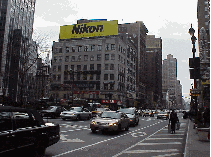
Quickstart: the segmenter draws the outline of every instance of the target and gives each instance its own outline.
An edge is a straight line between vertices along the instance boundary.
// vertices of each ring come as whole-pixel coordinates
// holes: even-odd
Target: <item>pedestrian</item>
[[[171,121],[171,134],[174,133],[175,133],[175,125],[177,121],[178,123],[178,119],[177,115],[173,109],[170,115],[169,124]]]

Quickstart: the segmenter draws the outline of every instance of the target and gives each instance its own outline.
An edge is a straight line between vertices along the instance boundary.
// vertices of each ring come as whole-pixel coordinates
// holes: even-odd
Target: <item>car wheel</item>
[[[81,119],[80,115],[77,115],[77,120],[80,120]]]
[[[46,147],[43,145],[42,141],[37,141],[34,147],[34,155],[32,156],[37,157],[43,157],[45,154]]]
[[[62,118],[62,120],[67,120],[64,118]]]
[[[123,130],[121,129],[121,125],[119,123],[118,127],[118,131],[119,131]]]
[[[91,115],[88,115],[87,120],[90,120],[91,119]]]
[[[96,133],[96,130],[95,129],[91,129],[92,132],[95,133]]]
[[[129,124],[125,129],[125,131],[128,131],[129,129]]]

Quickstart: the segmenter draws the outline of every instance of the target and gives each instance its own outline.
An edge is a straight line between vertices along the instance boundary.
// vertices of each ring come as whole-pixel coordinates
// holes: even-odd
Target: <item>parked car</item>
[[[94,134],[97,131],[95,130],[110,131],[120,131],[124,129],[127,131],[128,129],[129,131],[130,120],[128,116],[124,113],[115,111],[105,111],[98,117],[97,117],[91,121],[90,126],[91,129]]]
[[[65,111],[67,110],[63,107],[59,106],[49,106],[47,109],[43,110],[40,111],[41,116],[44,117],[48,117],[55,118],[60,116],[61,112]]]
[[[0,106],[0,139],[1,143],[0,150],[0,156],[41,156],[45,154],[46,148],[58,142],[60,138],[60,133],[59,135],[60,129],[59,124],[45,123],[40,115],[36,110],[6,106]]]
[[[92,111],[92,117],[95,117],[101,115],[99,114],[103,114],[101,113],[105,111],[110,111],[110,109],[108,108],[96,108],[95,111]]]
[[[154,113],[153,112],[148,110],[149,111],[145,111],[143,114],[143,117],[148,117],[146,116],[154,117]]]
[[[157,119],[169,119],[169,113],[168,112],[160,111],[157,115]]]
[[[87,108],[77,107],[72,107],[67,111],[60,112],[62,113],[60,115],[63,120],[70,119],[78,120],[85,119],[91,119],[92,115],[92,114]]]
[[[132,126],[138,125],[139,121],[139,115],[136,109],[137,108],[122,108],[117,111],[119,111],[125,113],[130,119],[130,125],[134,125]]]

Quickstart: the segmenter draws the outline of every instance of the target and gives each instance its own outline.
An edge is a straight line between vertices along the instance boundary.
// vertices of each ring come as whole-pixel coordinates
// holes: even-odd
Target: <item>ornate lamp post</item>
[[[192,45],[193,45],[192,51],[193,55],[194,69],[193,77],[194,79],[194,91],[196,88],[196,66],[195,51],[196,53],[195,43],[197,39],[196,38],[194,35],[195,31],[192,27],[192,23],[191,25],[191,28],[189,29],[189,33],[191,36]],[[191,96],[191,100],[192,104],[195,104],[193,105],[195,110],[195,114],[197,115],[197,96],[194,96],[195,102],[193,100],[193,96]]]

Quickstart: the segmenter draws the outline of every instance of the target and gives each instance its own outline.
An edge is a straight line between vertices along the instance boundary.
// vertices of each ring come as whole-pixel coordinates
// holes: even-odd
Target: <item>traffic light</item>
[[[198,57],[194,57],[196,58],[189,58],[189,64],[190,70],[189,68],[190,74],[190,79],[200,79],[200,58]]]

